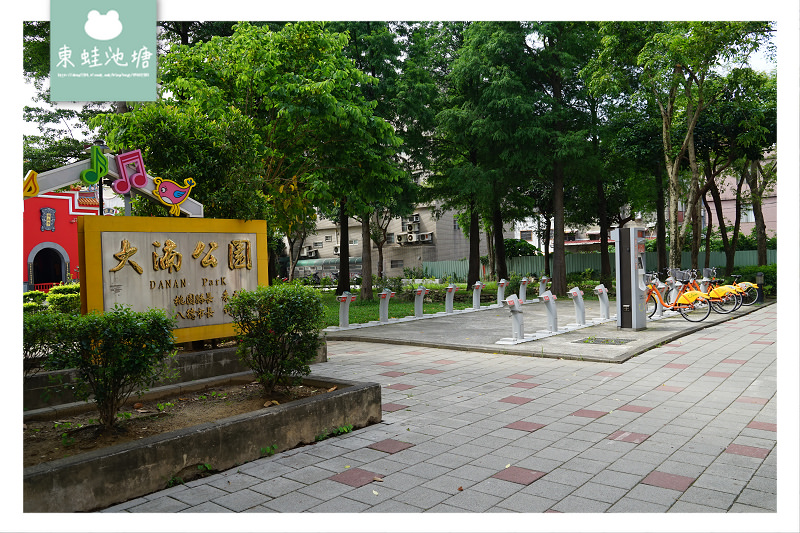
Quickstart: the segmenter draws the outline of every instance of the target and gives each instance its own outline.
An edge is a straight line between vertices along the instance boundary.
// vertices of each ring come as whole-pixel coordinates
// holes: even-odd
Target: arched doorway
[[[43,248],[36,253],[33,262],[33,278],[32,283],[36,285],[43,284],[55,284],[67,281],[64,279],[65,267],[64,259],[56,249],[50,248]]]

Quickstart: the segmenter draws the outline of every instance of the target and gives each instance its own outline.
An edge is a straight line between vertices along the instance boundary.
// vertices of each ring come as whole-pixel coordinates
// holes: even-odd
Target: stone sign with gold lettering
[[[229,336],[234,334],[230,318],[224,308],[229,298],[241,289],[253,290],[260,284],[267,285],[266,222],[252,221],[150,217],[83,217],[79,229],[79,245],[81,249],[82,293],[82,310],[110,310],[117,304],[129,305],[137,311],[160,307],[175,316],[177,323],[176,338],[179,342]]]

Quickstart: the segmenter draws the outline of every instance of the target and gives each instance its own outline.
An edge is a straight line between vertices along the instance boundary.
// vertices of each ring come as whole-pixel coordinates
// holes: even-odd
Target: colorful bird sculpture
[[[188,198],[191,190],[196,184],[192,178],[188,178],[184,180],[183,187],[171,180],[154,177],[153,181],[157,188],[153,190],[154,195],[165,205],[170,206],[170,213],[174,216],[179,216],[180,212],[179,205]]]

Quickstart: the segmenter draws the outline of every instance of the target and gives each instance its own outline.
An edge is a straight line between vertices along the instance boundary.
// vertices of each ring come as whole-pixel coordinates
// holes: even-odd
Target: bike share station
[[[646,329],[647,318],[646,305],[647,290],[645,260],[645,228],[623,227],[611,231],[611,237],[615,242],[616,289],[617,323],[618,329],[629,329],[636,331]]]

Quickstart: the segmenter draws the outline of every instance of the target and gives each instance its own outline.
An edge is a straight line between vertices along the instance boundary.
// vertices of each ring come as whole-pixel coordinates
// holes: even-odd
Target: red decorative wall
[[[33,268],[33,262],[37,253],[47,248],[52,249],[61,256],[64,262],[65,280],[81,278],[79,272],[77,222],[78,217],[86,215],[97,215],[99,211],[95,193],[89,192],[70,191],[58,193],[54,192],[46,193],[24,200],[23,227],[23,283],[40,283],[35,279],[30,279]],[[55,211],[46,223],[48,229],[43,230],[42,210],[48,208]],[[33,289],[32,284],[28,289]]]

